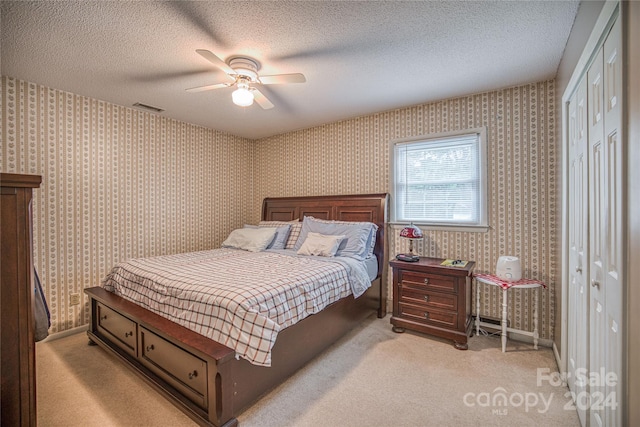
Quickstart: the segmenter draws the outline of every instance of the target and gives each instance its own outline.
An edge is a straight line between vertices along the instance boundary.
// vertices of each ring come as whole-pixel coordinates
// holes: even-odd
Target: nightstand
[[[418,262],[405,262],[397,260],[389,261],[393,271],[393,314],[390,321],[393,326],[393,331],[400,333],[407,329],[452,340],[457,349],[466,350],[472,326],[471,315],[471,276],[476,263],[470,260],[464,267],[442,266],[444,259],[421,257]]]

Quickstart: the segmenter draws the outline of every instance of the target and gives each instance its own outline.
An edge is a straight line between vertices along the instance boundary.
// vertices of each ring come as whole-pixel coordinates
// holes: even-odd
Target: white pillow
[[[325,235],[318,233],[308,232],[306,238],[297,253],[301,255],[315,255],[329,257],[334,257],[340,245],[340,244],[346,237],[342,235]]]
[[[252,252],[259,252],[265,250],[268,245],[273,241],[276,233],[276,228],[260,227],[262,228],[245,228],[233,230],[228,237],[222,244],[223,247],[228,247],[246,250]]]

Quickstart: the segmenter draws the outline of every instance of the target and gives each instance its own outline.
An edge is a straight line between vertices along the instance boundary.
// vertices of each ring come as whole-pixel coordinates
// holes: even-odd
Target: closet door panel
[[[606,335],[605,327],[606,321],[604,295],[602,284],[604,280],[605,260],[603,252],[606,247],[605,234],[606,203],[604,189],[605,161],[603,100],[604,96],[603,71],[603,50],[600,49],[597,56],[588,71],[588,109],[589,125],[588,129],[589,151],[589,188],[591,198],[589,202],[589,279],[590,283],[589,326],[589,372],[598,372],[606,366],[606,350],[604,346]],[[592,383],[588,387],[591,426],[604,426],[603,415],[601,411],[594,410],[597,406],[593,400],[595,389]]]
[[[588,218],[589,202],[588,187],[588,165],[587,112],[587,81],[583,78],[569,103],[569,167],[570,171],[568,196],[569,200],[569,277],[567,326],[570,333],[567,341],[568,385],[575,398],[583,399],[587,392],[586,382],[581,374],[588,369],[588,344],[589,332],[587,327],[589,306],[588,291]],[[576,405],[581,423],[586,425],[587,413],[585,405]]]
[[[606,425],[622,425],[621,410],[616,409],[622,395],[623,368],[622,364],[623,346],[622,342],[623,284],[624,264],[623,249],[626,244],[623,232],[624,190],[623,179],[625,175],[624,166],[624,146],[621,132],[622,120],[622,83],[621,26],[619,18],[612,28],[604,44],[604,131],[606,142],[605,158],[606,156],[605,193],[607,210],[606,223],[606,266],[603,285],[606,319],[605,323],[606,339],[604,345],[606,349],[606,373],[616,381],[602,381],[599,385],[605,400],[600,411]]]
[[[600,372],[606,365],[606,349],[604,344],[606,340],[606,333],[605,329],[606,321],[604,295],[602,288],[604,265],[604,260],[602,256],[603,242],[603,235],[604,201],[602,183],[604,156],[603,144],[599,142],[591,146],[590,157],[590,193],[592,197],[590,205],[591,220],[590,225],[591,235],[590,250],[591,259],[590,266],[590,283],[589,338],[589,372]],[[590,403],[592,425],[603,426],[604,422],[601,414],[593,410],[596,406],[593,401],[594,393],[598,392],[591,383],[588,388],[591,399]]]

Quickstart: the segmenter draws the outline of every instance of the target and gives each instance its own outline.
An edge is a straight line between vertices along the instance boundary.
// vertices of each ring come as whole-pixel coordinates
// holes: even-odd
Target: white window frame
[[[479,220],[475,223],[437,222],[417,221],[411,221],[422,228],[451,231],[470,231],[485,232],[489,230],[488,220],[489,214],[488,210],[489,204],[487,187],[487,170],[488,166],[487,157],[487,146],[486,127],[471,129],[397,139],[390,141],[390,196],[391,202],[390,213],[392,225],[406,225],[409,221],[398,217],[396,203],[396,168],[395,147],[401,145],[410,145],[414,143],[427,143],[431,141],[435,143],[441,143],[445,140],[474,134],[478,135],[478,150],[479,184],[478,188],[479,206]]]

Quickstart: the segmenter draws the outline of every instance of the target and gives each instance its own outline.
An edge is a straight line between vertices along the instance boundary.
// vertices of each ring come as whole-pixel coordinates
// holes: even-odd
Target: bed
[[[372,314],[382,317],[386,314],[386,286],[382,279],[385,266],[385,226],[388,194],[368,194],[368,195],[268,198],[263,201],[262,220],[287,222],[308,217],[327,220],[373,223],[377,225],[377,233],[372,252],[375,258],[377,271],[370,272],[371,286],[359,297],[348,296],[331,303],[323,309],[279,331],[270,352],[267,367],[252,363],[232,348],[219,343],[101,287],[89,288],[85,290],[89,298],[91,313],[88,334],[91,343],[96,344],[111,352],[200,425],[229,426],[237,425],[237,416],[265,393],[285,380],[305,364]]]

